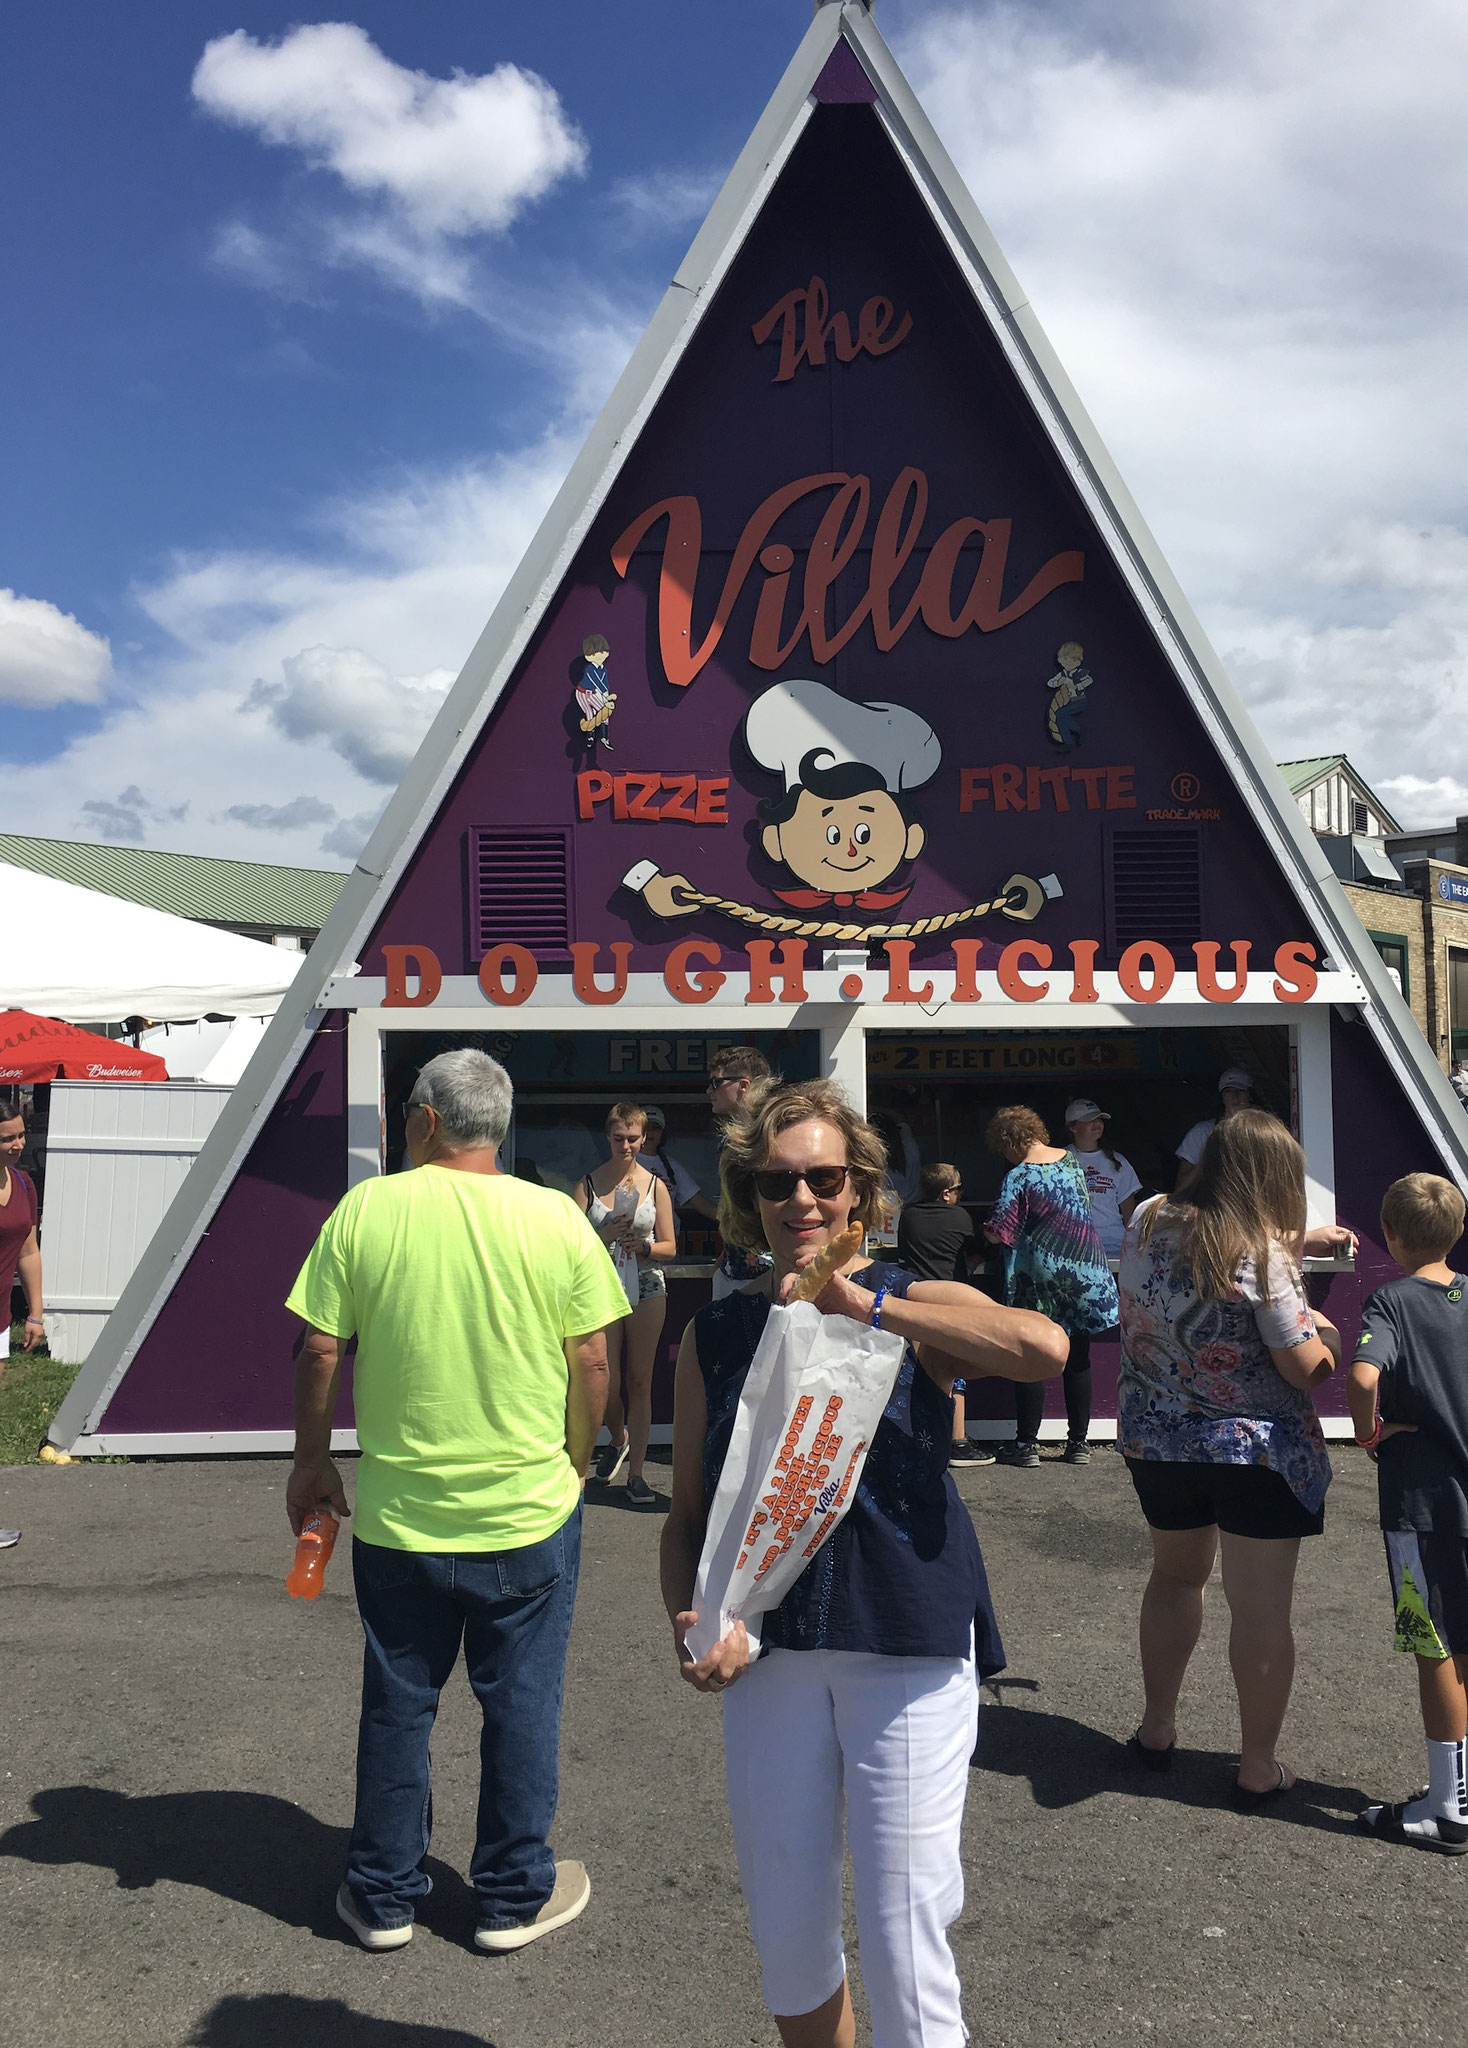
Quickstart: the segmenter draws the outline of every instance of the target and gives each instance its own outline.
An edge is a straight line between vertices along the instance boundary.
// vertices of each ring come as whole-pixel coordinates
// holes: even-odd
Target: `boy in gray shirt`
[[[1414,1172],[1391,1185],[1380,1215],[1387,1248],[1404,1275],[1377,1289],[1365,1306],[1347,1393],[1357,1441],[1378,1463],[1379,1502],[1396,1610],[1396,1647],[1415,1655],[1429,1766],[1429,1785],[1411,1800],[1365,1808],[1358,1824],[1378,1838],[1450,1855],[1468,1854],[1468,1280],[1446,1263],[1465,1226],[1465,1199],[1451,1183],[1439,1176]]]

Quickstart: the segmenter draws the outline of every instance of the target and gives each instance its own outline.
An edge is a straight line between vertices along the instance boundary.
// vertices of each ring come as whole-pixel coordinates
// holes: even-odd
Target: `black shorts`
[[[1323,1509],[1311,1514],[1277,1473],[1262,1466],[1135,1459],[1128,1457],[1126,1461],[1148,1525],[1162,1531],[1184,1531],[1215,1526],[1232,1535],[1263,1540],[1293,1539],[1322,1534],[1324,1523]]]

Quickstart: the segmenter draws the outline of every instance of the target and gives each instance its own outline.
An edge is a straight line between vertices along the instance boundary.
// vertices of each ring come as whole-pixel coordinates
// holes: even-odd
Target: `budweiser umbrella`
[[[168,1079],[166,1063],[155,1054],[81,1030],[70,1024],[20,1010],[0,1011],[0,1084],[48,1082],[57,1079],[82,1080],[161,1081]]]

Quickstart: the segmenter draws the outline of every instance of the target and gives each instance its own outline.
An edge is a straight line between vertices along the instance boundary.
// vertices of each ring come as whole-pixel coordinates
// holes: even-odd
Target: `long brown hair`
[[[1266,1286],[1271,1245],[1279,1242],[1290,1257],[1297,1258],[1306,1223],[1305,1153],[1284,1125],[1268,1111],[1249,1107],[1219,1121],[1205,1143],[1197,1178],[1184,1196],[1150,1205],[1138,1223],[1137,1240],[1144,1247],[1160,1224],[1177,1231],[1181,1256],[1190,1264],[1195,1290],[1201,1299],[1232,1299],[1240,1262],[1252,1258],[1261,1287]]]

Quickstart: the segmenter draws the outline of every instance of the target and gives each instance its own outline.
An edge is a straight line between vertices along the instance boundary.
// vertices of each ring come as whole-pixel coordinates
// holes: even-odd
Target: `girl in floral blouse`
[[[1295,1779],[1274,1754],[1292,1684],[1294,1653],[1289,1614],[1300,1539],[1321,1533],[1330,1466],[1310,1393],[1340,1361],[1336,1329],[1306,1302],[1299,1261],[1306,1247],[1305,1156],[1286,1128],[1267,1112],[1249,1107],[1218,1123],[1206,1141],[1197,1177],[1184,1198],[1158,1198],[1137,1211],[1125,1243],[1120,1274],[1122,1351],[1118,1437],[1151,1532],[1155,1564],[1142,1602],[1140,1638],[1146,1712],[1130,1746],[1148,1769],[1168,1769],[1176,1742],[1176,1707],[1186,1667],[1201,1630],[1204,1588],[1221,1545],[1223,1586],[1232,1621],[1229,1650],[1240,1710],[1243,1749],[1232,1798],[1247,1809],[1288,1792]],[[1350,1234],[1331,1226],[1318,1237],[1334,1241]]]
[[[985,1235],[1006,1247],[1006,1300],[1010,1306],[1036,1310],[1060,1325],[1072,1340],[1063,1382],[1067,1421],[1066,1463],[1089,1463],[1087,1440],[1091,1410],[1090,1339],[1117,1324],[1117,1290],[1090,1214],[1090,1199],[1083,1170],[1072,1152],[1051,1145],[1048,1130],[1036,1111],[1015,1105],[996,1111],[985,1130],[986,1146],[1010,1163],[998,1199],[985,1225]],[[998,1451],[1000,1461],[1024,1467],[1039,1465],[1037,1440],[1043,1409],[1044,1387],[1016,1384],[1016,1440]]]

